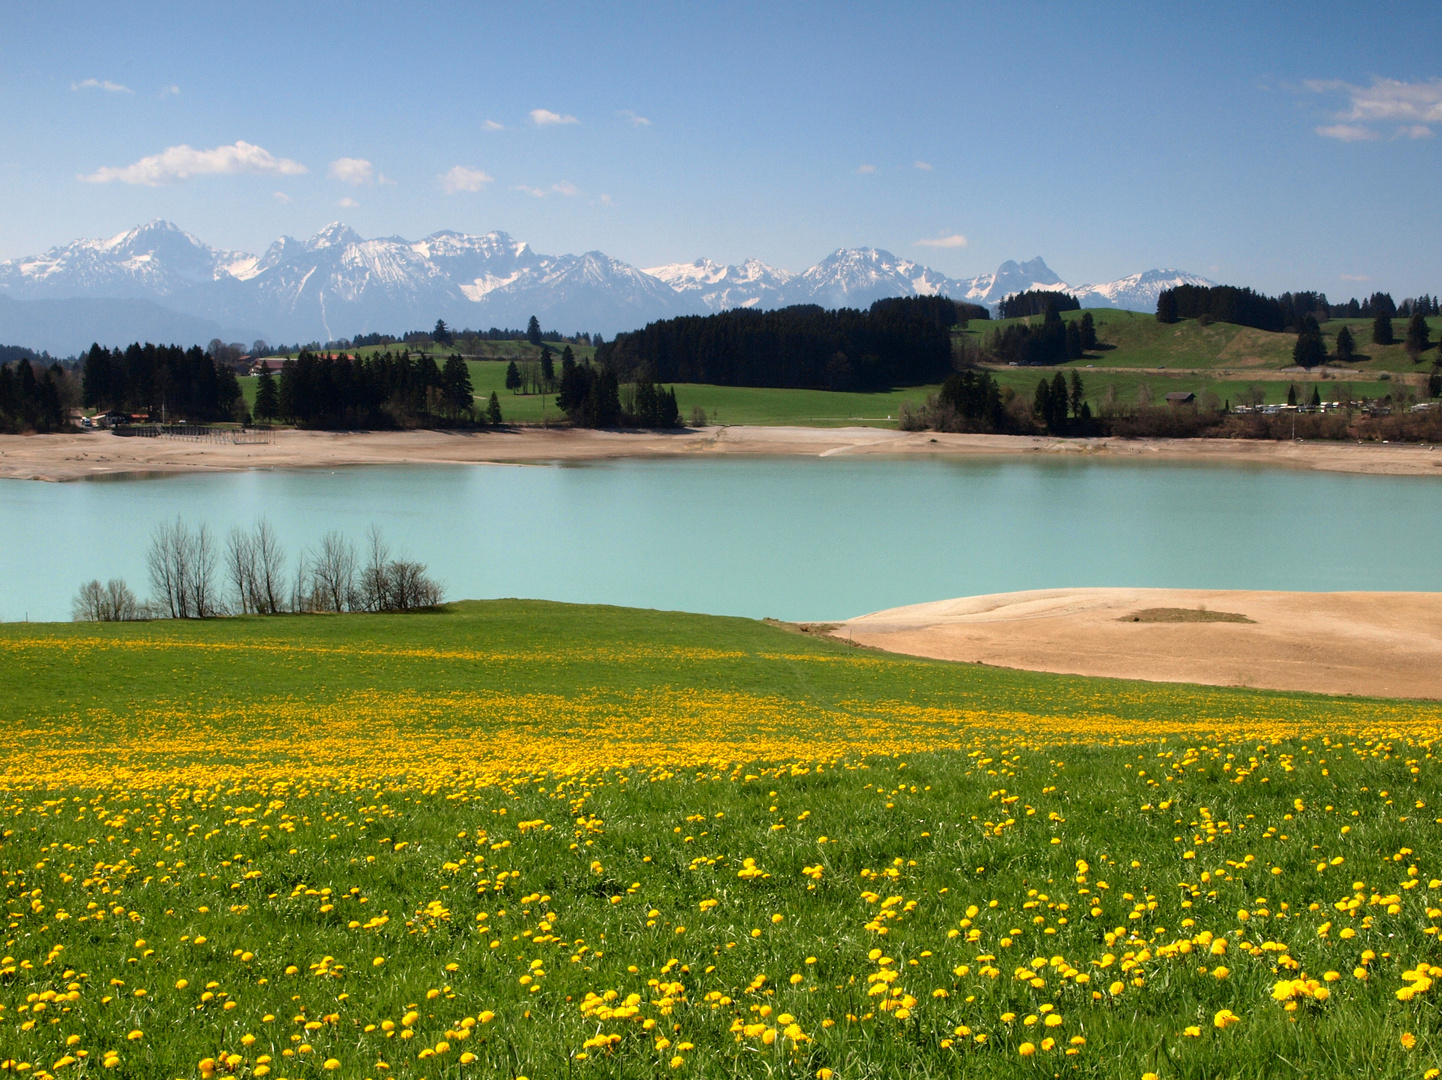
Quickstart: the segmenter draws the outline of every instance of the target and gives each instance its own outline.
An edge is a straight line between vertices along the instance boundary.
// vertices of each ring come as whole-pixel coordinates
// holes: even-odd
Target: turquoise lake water
[[[414,466],[188,475],[55,484],[0,480],[0,620],[66,620],[77,587],[90,578],[122,577],[145,596],[145,550],[155,524],[177,516],[220,533],[267,516],[294,558],[333,527],[360,539],[371,522],[380,525],[395,550],[428,565],[451,599],[518,596],[799,620],[837,619],[893,606],[963,595],[1048,587],[1100,585],[1307,590],[1442,590],[1442,479],[1311,473],[1262,468],[1017,459],[893,460],[832,458],[639,460],[551,466]]]

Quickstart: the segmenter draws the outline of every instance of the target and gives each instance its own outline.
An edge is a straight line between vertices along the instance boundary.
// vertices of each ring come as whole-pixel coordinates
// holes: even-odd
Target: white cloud
[[[338,201],[337,205],[342,208],[355,208],[360,205],[356,200],[350,197],[344,197]]]
[[[267,175],[301,175],[308,171],[302,164],[289,159],[277,158],[262,148],[242,140],[230,145],[207,150],[198,150],[186,145],[175,146],[125,167],[103,167],[94,173],[78,177],[84,182],[105,183],[113,181],[150,186],[155,186],[184,180],[200,175],[258,174]]]
[[[968,246],[968,240],[963,234],[955,233],[931,238],[922,239],[915,242],[916,246],[939,248],[963,248]]]
[[[98,80],[94,78],[88,78],[79,82],[72,82],[71,87],[72,91],[76,91],[88,89],[98,89],[110,93],[118,93],[133,94],[132,90],[124,85],[105,80]]]
[[[857,168],[856,172],[863,175],[875,173],[876,169],[874,165],[864,163]]]
[[[617,115],[628,122],[633,126],[639,127],[644,126],[650,126],[651,122],[648,117],[641,116],[630,110],[620,110]]]
[[[274,198],[278,203],[284,204],[288,204],[292,202],[292,198],[284,192],[280,191],[276,191],[272,193]]]
[[[926,171],[932,171],[933,166],[926,162],[918,159],[914,163],[914,167],[919,170]]]
[[[577,187],[568,181],[563,181],[551,185],[551,190],[562,195],[569,197],[573,197],[581,193]]]
[[[1442,122],[1442,78],[1409,83],[1397,80],[1374,77],[1370,87],[1358,87],[1338,80],[1309,82],[1307,87],[1317,92],[1343,92],[1350,98],[1350,108],[1337,116],[1339,120],[1361,121],[1396,120],[1423,123]]]
[[[577,117],[569,115],[564,115],[542,108],[531,110],[529,115],[533,123],[538,126],[544,126],[574,124],[578,123]]]
[[[1341,274],[1340,280],[1351,282],[1365,282],[1370,280],[1369,276],[1365,275],[1351,274]]]
[[[602,193],[597,196],[599,204],[610,207],[614,205],[612,198],[608,193]]]
[[[473,169],[461,165],[457,165],[439,177],[445,190],[449,194],[464,192],[480,192],[485,184],[492,182],[493,177],[481,170]]]
[[[1442,78],[1409,82],[1393,79],[1373,77],[1371,85],[1362,87],[1339,80],[1311,80],[1304,85],[1317,94],[1345,96],[1348,106],[1334,114],[1335,124],[1317,128],[1317,134],[1346,141],[1372,140],[1381,137],[1375,129],[1364,125],[1401,123],[1394,136],[1400,138],[1426,138],[1432,134],[1429,124],[1442,123]]]
[[[162,97],[179,95],[181,92],[178,85],[172,85],[161,90],[160,95]]]
[[[503,124],[490,119],[484,121],[482,126],[485,131],[500,131],[505,129]]]
[[[344,157],[331,162],[326,173],[330,178],[353,185],[361,185],[371,183],[375,178],[372,163],[364,159]]]
[[[536,198],[544,198],[546,195],[546,191],[540,188],[523,185],[514,185],[511,190],[527,194]]]
[[[1357,125],[1341,124],[1319,126],[1315,130],[1318,135],[1345,142],[1368,141],[1375,140],[1380,137],[1376,132],[1369,128]]]

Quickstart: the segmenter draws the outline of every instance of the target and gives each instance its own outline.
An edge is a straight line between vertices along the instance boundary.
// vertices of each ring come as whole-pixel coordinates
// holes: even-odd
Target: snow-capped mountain
[[[756,306],[774,298],[793,276],[789,272],[772,267],[755,259],[749,259],[739,265],[720,265],[708,259],[699,259],[692,263],[679,263],[649,268],[643,272],[661,280],[685,298],[699,300],[704,309],[713,312],[732,308]]]
[[[199,283],[213,281],[243,270],[255,257],[235,252],[217,251],[171,223],[157,220],[107,239],[79,240],[40,255],[0,262],[0,290],[11,296],[28,298],[127,297],[165,298]]]
[[[1004,263],[993,273],[958,280],[879,248],[840,249],[796,275],[753,259],[726,266],[705,259],[641,270],[596,251],[580,255],[543,255],[500,231],[478,236],[443,230],[416,242],[397,237],[366,239],[344,224],[332,223],[307,240],[281,236],[260,256],[216,250],[168,222],[156,221],[104,240],[80,240],[39,255],[0,262],[0,330],[0,340],[67,354],[116,336],[172,340],[174,334],[223,336],[230,340],[325,341],[371,332],[395,333],[431,325],[439,317],[458,327],[523,327],[533,314],[548,328],[616,334],[662,318],[742,307],[772,308],[801,303],[860,308],[886,296],[941,295],[994,307],[1007,295],[1028,289],[1058,289],[1076,294],[1084,305],[1153,310],[1160,289],[1185,282],[1209,284],[1205,279],[1176,270],[1154,270],[1103,284],[1070,286],[1040,259]]]
[[[1198,275],[1175,269],[1159,269],[1136,274],[1107,283],[1079,286],[1075,292],[1083,307],[1113,307],[1122,309],[1151,312],[1156,310],[1157,298],[1163,290],[1186,284],[1208,287],[1217,284]]]
[[[898,257],[883,249],[869,248],[839,249],[789,282],[781,291],[781,303],[815,303],[828,308],[847,307],[866,307],[876,300],[888,297],[923,295],[955,295],[956,282],[927,267]]]
[[[956,297],[994,309],[1007,296],[1031,290],[1046,290],[1069,291],[1069,287],[1048,266],[1039,256],[1025,263],[1006,260],[993,274],[984,274],[959,284],[966,286],[966,294]]]
[[[46,298],[143,298],[225,329],[225,335],[245,341],[259,335],[274,341],[324,341],[375,331],[392,333],[431,325],[438,317],[462,327],[523,327],[533,314],[549,327],[611,334],[698,309],[662,281],[598,252],[546,257],[499,231],[477,236],[443,230],[417,242],[396,237],[365,239],[343,223],[332,223],[307,240],[281,237],[261,256],[215,251],[169,223],[156,222],[107,240],[81,240],[40,255],[0,263],[0,294],[22,302]],[[67,342],[46,341],[51,351],[73,352],[88,346],[92,332],[81,318]]]

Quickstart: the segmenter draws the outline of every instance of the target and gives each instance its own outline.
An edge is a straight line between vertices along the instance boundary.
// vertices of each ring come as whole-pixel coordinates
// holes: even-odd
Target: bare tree
[[[303,550],[297,561],[296,571],[291,590],[290,609],[297,613],[315,610],[312,601],[312,594],[309,588],[309,557]]]
[[[424,565],[405,561],[395,561],[388,567],[391,587],[391,604],[388,610],[403,611],[435,606],[441,602],[442,592],[439,585],[427,575]]]
[[[356,570],[355,547],[337,531],[331,530],[322,539],[320,548],[312,561],[310,579],[313,606],[315,610],[340,613],[351,609],[356,598],[355,578]]]
[[[208,618],[224,613],[225,609],[215,588],[214,582],[218,553],[213,534],[207,525],[202,523],[196,532],[188,535],[189,557],[188,562],[189,574],[185,584],[189,595],[189,606],[193,617]]]
[[[185,583],[188,577],[188,558],[189,554],[188,531],[178,517],[173,523],[162,523],[155,528],[147,554],[147,565],[153,597],[152,601],[162,614],[171,618],[188,618],[190,614],[188,603],[189,598]]]
[[[112,579],[103,586],[96,579],[83,585],[72,603],[72,613],[74,621],[132,621],[143,617],[143,611],[137,598],[122,579]]]
[[[255,547],[252,537],[238,527],[233,527],[228,534],[225,555],[225,572],[229,580],[233,597],[232,609],[242,615],[249,614],[256,610],[254,602],[256,570]]]
[[[256,525],[253,540],[255,594],[252,601],[254,609],[260,614],[278,614],[284,610],[283,580],[284,566],[284,552],[272,527],[263,517]]]
[[[390,577],[389,573],[390,551],[378,527],[373,523],[368,531],[366,561],[361,574],[361,606],[367,611],[375,612],[387,610],[390,606]]]
[[[156,607],[162,614],[172,618],[212,617],[225,611],[213,586],[218,552],[209,527],[203,524],[195,534],[178,517],[174,522],[156,526],[147,555],[147,564]]]

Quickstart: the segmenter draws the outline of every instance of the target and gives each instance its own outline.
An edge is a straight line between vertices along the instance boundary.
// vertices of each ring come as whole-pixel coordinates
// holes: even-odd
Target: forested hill
[[[880,300],[864,311],[853,309],[828,310],[810,304],[767,311],[736,309],[708,316],[688,316],[652,323],[641,330],[624,334],[597,350],[597,362],[615,371],[623,382],[642,374],[662,383],[682,382],[737,386],[844,390],[876,389],[941,381],[951,370],[950,328],[958,322],[955,302],[940,296]]]

